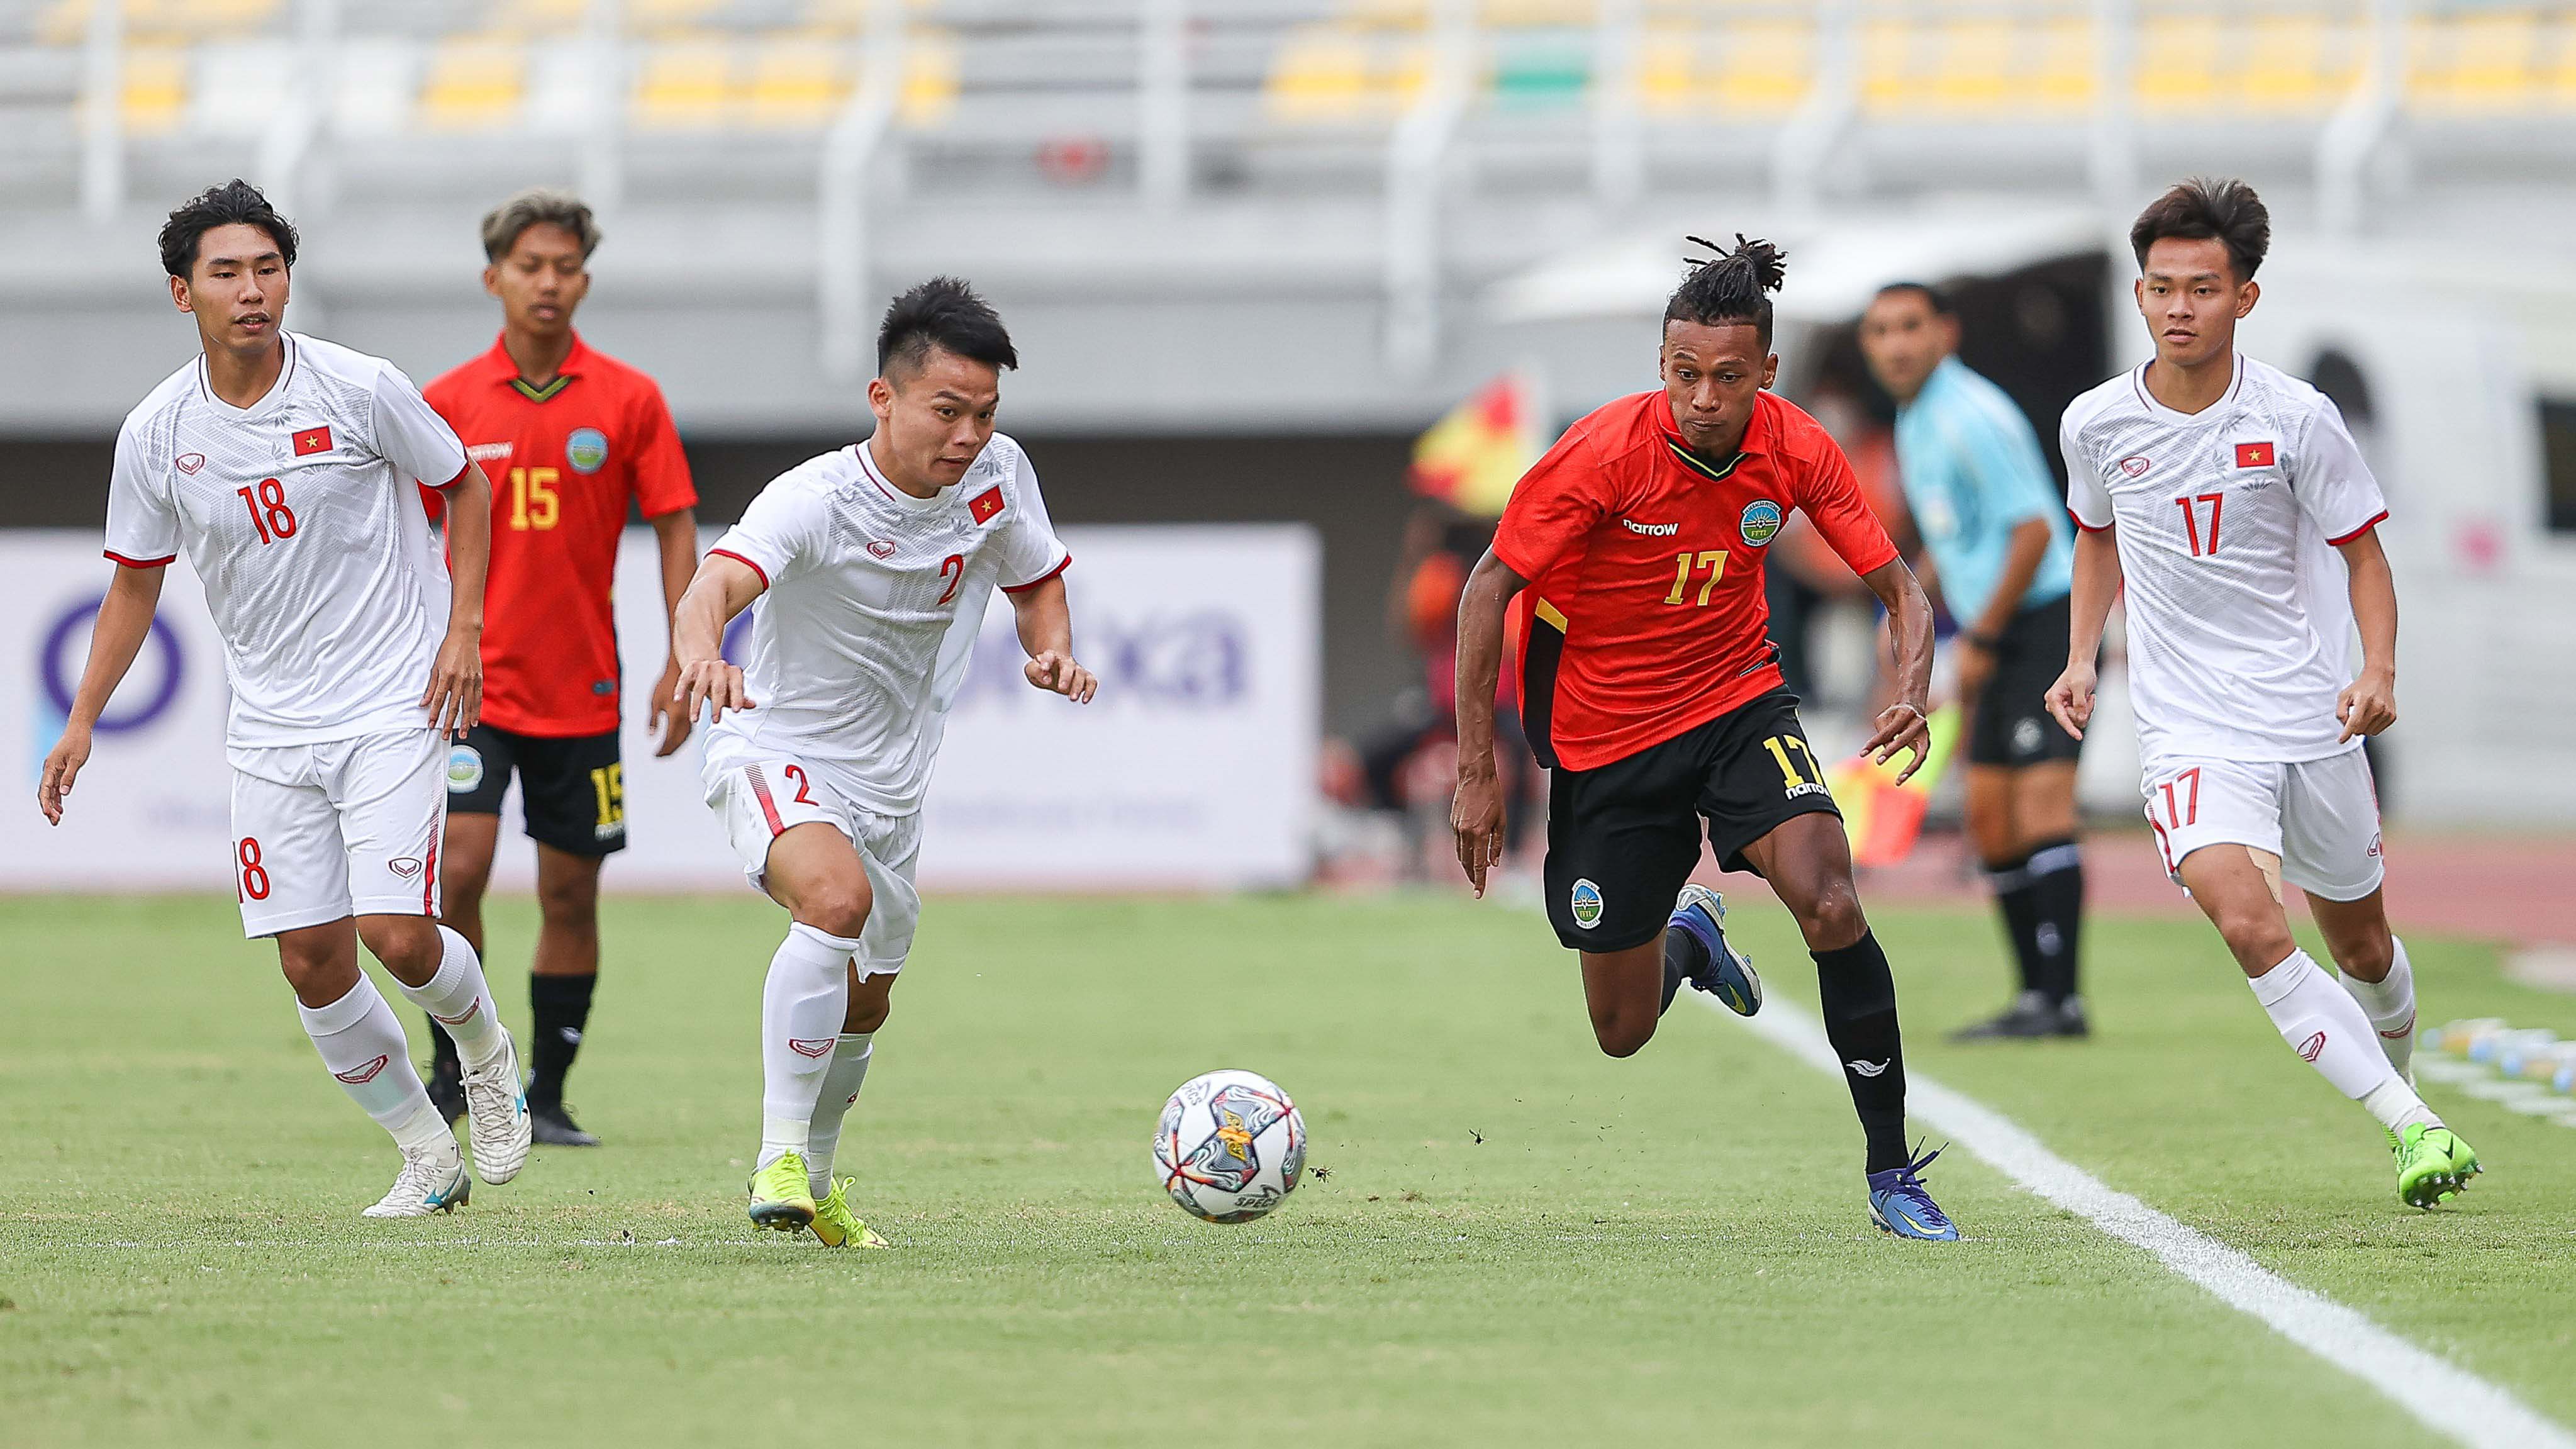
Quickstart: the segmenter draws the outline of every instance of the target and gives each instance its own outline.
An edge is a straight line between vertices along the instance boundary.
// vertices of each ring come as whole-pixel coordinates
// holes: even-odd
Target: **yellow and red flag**
[[[1519,479],[1543,454],[1535,386],[1529,375],[1516,371],[1495,378],[1448,413],[1418,438],[1406,480],[1413,491],[1479,517],[1500,517]]]
[[[1930,799],[1960,738],[1962,710],[1953,702],[1934,710],[1928,722],[1928,752],[1923,767],[1902,786],[1894,779],[1911,755],[1902,751],[1886,765],[1873,764],[1866,756],[1855,757],[1828,771],[1829,788],[1843,815],[1855,865],[1886,868],[1903,862],[1918,840]]]

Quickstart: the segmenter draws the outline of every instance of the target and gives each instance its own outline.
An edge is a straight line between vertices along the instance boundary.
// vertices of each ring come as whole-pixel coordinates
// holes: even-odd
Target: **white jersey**
[[[467,467],[462,444],[406,377],[387,361],[292,332],[283,334],[284,370],[266,395],[246,410],[221,401],[207,384],[203,355],[171,375],[128,415],[118,437],[109,494],[105,552],[122,565],[165,565],[184,549],[196,571],[225,650],[232,697],[227,738],[236,748],[310,744],[429,724],[420,704],[447,624],[451,584],[414,481],[445,487]]]
[[[993,587],[1028,589],[1064,570],[1071,558],[1051,527],[1034,472],[1017,442],[996,432],[959,483],[926,500],[904,492],[880,474],[863,443],[814,458],[770,482],[713,550],[753,567],[767,585],[755,608],[745,687],[755,709],[728,713],[709,732],[705,765],[711,778],[743,762],[782,755],[832,769],[834,785],[863,807],[893,816],[918,810]]]
[[[2331,401],[2311,386],[2268,365],[2237,355],[2228,394],[2199,414],[2182,414],[2157,403],[2146,389],[2143,366],[2080,395],[2064,413],[2061,433],[2073,517],[2089,531],[2113,527],[2126,587],[2129,666],[2143,760],[2151,778],[2165,762],[2202,759],[2299,763],[2358,749],[2361,741],[2338,742],[2337,697],[2354,676],[2347,572],[2334,549],[2388,517],[2383,496]]]

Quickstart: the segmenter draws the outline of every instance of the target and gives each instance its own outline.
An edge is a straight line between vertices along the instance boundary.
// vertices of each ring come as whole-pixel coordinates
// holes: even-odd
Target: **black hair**
[[[239,178],[209,189],[171,211],[157,239],[165,270],[173,277],[187,280],[198,257],[202,236],[208,231],[226,225],[240,224],[259,228],[269,235],[286,267],[291,270],[297,256],[298,236],[295,228],[276,211],[259,189]]]
[[[2159,239],[2215,239],[2223,241],[2238,281],[2251,280],[2268,250],[2270,231],[2268,210],[2252,187],[2239,179],[2194,177],[2173,186],[2140,214],[2130,230],[2130,240],[2142,271],[2152,244]]]
[[[1681,321],[1705,325],[1748,322],[1756,327],[1761,346],[1767,351],[1773,334],[1773,305],[1768,294],[1781,287],[1785,272],[1785,252],[1768,240],[1746,238],[1739,233],[1732,251],[1693,235],[1685,240],[1719,254],[1713,258],[1684,260],[1693,269],[1670,297],[1664,317],[1666,323]]]
[[[1016,368],[1019,360],[1007,331],[995,310],[962,279],[941,275],[915,286],[896,297],[884,315],[877,339],[878,369],[882,377],[897,360],[913,370],[923,365],[933,347],[997,368]]]
[[[1900,280],[1888,283],[1879,288],[1877,295],[1882,297],[1893,293],[1908,292],[1921,295],[1935,316],[1947,317],[1956,315],[1956,303],[1947,291],[1933,284],[1914,280]]]

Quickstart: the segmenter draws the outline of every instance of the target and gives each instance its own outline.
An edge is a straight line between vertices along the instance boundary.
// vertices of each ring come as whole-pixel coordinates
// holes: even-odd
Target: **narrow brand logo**
[[[461,1025],[473,1019],[479,1011],[480,1001],[479,997],[472,1001],[464,1012],[453,1017],[430,1013],[433,1017],[444,1025],[453,1026]]]
[[[2302,1059],[2311,1064],[2316,1062],[2327,1044],[2328,1036],[2325,1031],[2318,1031],[2305,1041],[2298,1049],[2298,1054]]]
[[[1631,532],[1646,537],[1669,537],[1678,533],[1678,523],[1651,524],[1623,518],[1622,525]]]
[[[333,1073],[337,1079],[353,1085],[364,1084],[373,1080],[389,1063],[389,1056],[380,1055],[365,1063],[347,1071]]]
[[[422,859],[411,857],[399,857],[388,861],[388,867],[392,873],[401,878],[408,880],[417,877],[423,866]]]

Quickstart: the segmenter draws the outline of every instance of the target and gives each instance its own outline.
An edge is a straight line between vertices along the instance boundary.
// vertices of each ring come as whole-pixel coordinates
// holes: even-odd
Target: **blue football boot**
[[[1712,996],[1737,1015],[1750,1017],[1761,1009],[1762,986],[1749,958],[1731,949],[1721,926],[1727,910],[1720,894],[1696,883],[1683,887],[1667,929],[1681,929],[1699,945],[1706,964],[1689,970],[1688,979],[1693,987]]]
[[[1960,1233],[1933,1200],[1919,1175],[1944,1149],[1938,1149],[1900,1168],[1867,1174],[1871,1218],[1879,1229],[1900,1237],[1936,1241],[1959,1241]]]

